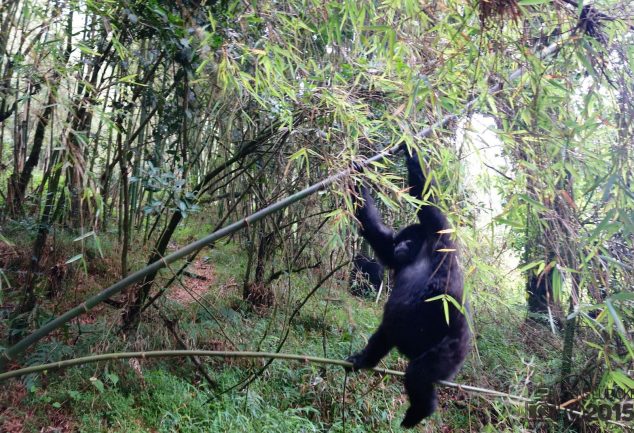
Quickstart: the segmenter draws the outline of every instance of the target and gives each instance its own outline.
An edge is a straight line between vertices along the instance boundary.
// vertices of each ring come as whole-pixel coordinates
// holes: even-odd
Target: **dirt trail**
[[[187,270],[183,275],[183,285],[175,282],[169,290],[167,295],[170,300],[186,305],[205,295],[208,291],[210,286],[215,282],[215,276],[213,266],[209,263],[205,263],[203,259],[196,259],[196,261],[189,266]]]

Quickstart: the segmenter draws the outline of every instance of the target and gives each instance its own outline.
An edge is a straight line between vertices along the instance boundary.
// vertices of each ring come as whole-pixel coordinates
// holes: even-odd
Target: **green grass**
[[[51,375],[47,386],[35,388],[24,409],[38,408],[38,422],[33,421],[31,432],[48,423],[49,410],[60,410],[75,423],[77,431],[96,432],[217,432],[269,431],[273,432],[306,431],[343,431],[343,411],[346,418],[346,432],[377,432],[400,431],[399,424],[406,406],[400,381],[391,377],[381,378],[363,373],[349,376],[347,386],[346,405],[342,407],[344,372],[338,367],[323,368],[312,365],[275,361],[262,377],[247,388],[218,395],[210,389],[187,360],[142,362],[142,376],[135,375],[126,361],[97,366],[82,367]],[[331,305],[325,317],[319,314],[325,306],[324,299],[316,300],[297,317],[283,351],[323,356],[323,338],[325,332],[327,343],[326,357],[343,359],[353,350],[359,349],[378,322],[381,309],[372,302],[359,301],[340,292],[342,305]],[[481,331],[487,337],[478,339],[481,366],[472,356],[458,380],[466,383],[488,385],[503,390],[518,391],[525,354],[520,340],[508,345],[508,329],[492,324],[483,324]],[[442,408],[426,422],[424,431],[440,431],[441,426],[450,425],[457,431],[480,431],[488,421],[490,431],[516,431],[513,422],[521,422],[521,410],[469,394],[453,402],[456,393],[441,389]],[[255,335],[262,335],[268,325],[271,335],[262,341],[261,350],[269,350],[278,343],[279,328],[272,332],[266,317],[253,313],[229,316],[221,314],[224,307],[216,304],[214,311],[225,326],[224,331],[237,341],[249,341]],[[261,362],[213,359],[204,363],[220,389],[229,388],[245,379]],[[199,313],[199,320],[182,325],[185,335],[203,346],[207,335],[217,335],[218,323]],[[165,332],[150,334],[151,326],[141,329],[144,346],[159,347]],[[388,366],[402,368],[404,362],[394,352],[384,360]],[[357,327],[351,327],[347,321],[351,311]],[[115,384],[110,378],[113,372],[118,379]],[[103,384],[102,388],[95,386],[95,378]]]
[[[35,432],[64,420],[77,432],[344,432],[356,432],[401,432],[399,425],[407,405],[401,381],[393,377],[382,378],[364,373],[348,376],[344,403],[344,371],[338,367],[325,367],[293,362],[274,361],[262,376],[247,387],[221,393],[248,378],[264,362],[235,359],[204,359],[204,365],[218,386],[213,390],[187,359],[158,361],[141,361],[137,370],[127,361],[79,367],[37,378],[27,377],[28,393],[11,414],[24,420],[25,432]],[[262,313],[241,307],[241,285],[246,259],[238,245],[229,241],[205,250],[200,256],[214,265],[214,279],[200,304],[179,305],[166,299],[160,302],[162,312],[178,322],[180,335],[191,348],[270,351],[276,348],[287,327],[289,313],[312,288],[318,278],[308,273],[278,280],[276,287],[278,307]],[[530,330],[534,335],[527,337],[523,307],[517,303],[502,303],[503,293],[510,287],[496,287],[495,291],[485,292],[474,289],[473,303],[477,349],[472,352],[456,381],[515,394],[531,395],[531,384],[553,384],[557,380],[559,348],[539,349],[542,344],[550,341],[547,330]],[[305,306],[292,323],[283,352],[343,359],[363,346],[380,321],[382,304],[357,299],[347,293],[345,280],[335,279],[327,282]],[[534,428],[527,422],[524,409],[502,400],[440,388],[440,410],[418,427],[418,431],[438,432],[449,426],[451,431],[523,432]],[[128,350],[152,350],[177,347],[158,316],[150,308],[138,332],[127,342],[122,342],[113,329],[105,329],[106,319],[84,325],[85,334],[71,347],[59,342],[59,356]],[[405,362],[394,350],[383,362],[386,367],[403,369]],[[98,267],[98,254],[92,254],[89,265],[99,273],[109,271]],[[103,239],[106,253],[112,254],[112,240]],[[50,356],[52,352],[47,349],[40,356]]]

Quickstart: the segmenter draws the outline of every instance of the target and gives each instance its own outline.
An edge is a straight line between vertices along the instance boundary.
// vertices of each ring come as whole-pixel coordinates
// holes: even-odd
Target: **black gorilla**
[[[384,266],[377,262],[361,254],[356,254],[353,260],[353,266],[350,277],[350,290],[353,295],[358,296],[367,296],[378,291],[383,282]]]
[[[366,187],[362,185],[361,192],[365,203],[357,208],[356,216],[361,224],[361,234],[370,244],[381,262],[394,271],[394,287],[385,305],[382,322],[364,349],[348,358],[355,370],[374,367],[394,346],[410,360],[403,382],[411,403],[401,425],[410,428],[434,412],[437,402],[434,381],[451,379],[458,371],[469,350],[470,332],[465,314],[447,298],[428,300],[441,295],[451,296],[459,305],[463,305],[463,284],[462,275],[456,255],[456,247],[447,231],[449,227],[447,219],[439,209],[432,205],[423,205],[417,213],[420,224],[413,224],[396,233],[384,225],[374,202]],[[410,187],[410,194],[419,199],[423,198],[426,180],[416,154],[407,157],[408,176]],[[448,306],[448,318],[445,312],[445,301]]]

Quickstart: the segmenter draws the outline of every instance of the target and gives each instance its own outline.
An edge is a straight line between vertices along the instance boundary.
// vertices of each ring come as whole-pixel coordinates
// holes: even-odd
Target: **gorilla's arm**
[[[361,194],[365,202],[357,208],[355,215],[361,224],[361,228],[360,233],[368,242],[376,254],[379,260],[385,265],[389,267],[393,266],[394,262],[394,248],[393,244],[394,234],[393,230],[382,223],[381,218],[373,198],[366,187],[362,185],[361,190]]]
[[[361,369],[365,369],[374,368],[385,355],[391,350],[394,345],[390,341],[386,334],[385,330],[383,326],[379,326],[375,333],[371,336],[366,347],[361,351],[347,358],[347,360],[353,364],[352,369],[354,371]]]
[[[409,194],[420,200],[427,194],[434,184],[433,178],[426,187],[426,177],[422,170],[416,151],[411,155],[406,151],[407,157],[408,179],[410,187]],[[446,229],[450,226],[443,213],[435,206],[436,200],[432,191],[428,200],[434,204],[430,205],[424,205],[419,208],[417,215],[420,223],[430,231],[434,233],[440,230]]]

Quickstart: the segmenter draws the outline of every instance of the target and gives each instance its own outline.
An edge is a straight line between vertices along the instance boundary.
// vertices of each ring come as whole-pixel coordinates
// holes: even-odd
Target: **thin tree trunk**
[[[27,186],[31,179],[32,174],[39,161],[43,143],[45,131],[52,114],[55,101],[54,90],[50,89],[46,108],[38,121],[30,154],[21,172],[14,172],[9,179],[9,195],[11,211],[14,216],[21,213],[22,206],[25,196]]]
[[[123,279],[127,274],[128,268],[127,263],[128,253],[130,242],[130,217],[129,188],[127,161],[127,157],[124,156],[119,159],[121,178],[121,185],[123,197],[122,208],[122,234],[123,242],[121,256],[121,275]],[[123,139],[122,132],[117,132],[117,147],[121,155],[127,155],[127,150],[123,148]],[[122,125],[119,123],[119,131],[122,131]]]
[[[270,287],[265,280],[265,269],[266,265],[272,258],[274,252],[271,248],[273,238],[273,234],[266,234],[260,233],[258,244],[254,277],[253,282],[244,285],[243,299],[249,302],[256,307],[264,307],[272,305],[274,300],[274,295]],[[264,229],[264,223],[260,221],[260,232]]]

